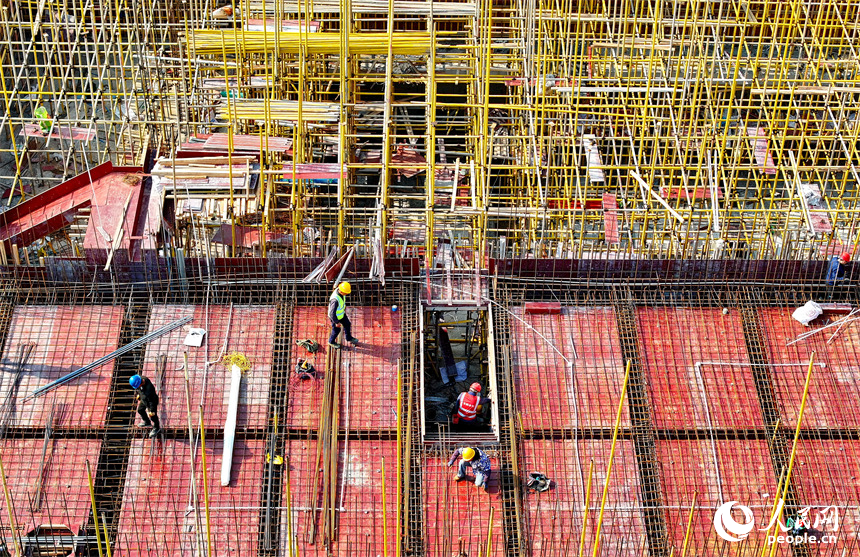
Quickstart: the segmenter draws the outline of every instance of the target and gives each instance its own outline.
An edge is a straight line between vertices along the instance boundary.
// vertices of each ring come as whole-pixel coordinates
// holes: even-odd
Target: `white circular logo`
[[[744,523],[740,523],[735,521],[732,516],[732,507],[739,502],[731,501],[725,503],[718,508],[714,516],[714,526],[717,533],[721,538],[730,542],[736,542],[741,541],[747,537],[754,527],[754,519],[752,510],[748,507],[743,505],[736,505],[744,517]]]

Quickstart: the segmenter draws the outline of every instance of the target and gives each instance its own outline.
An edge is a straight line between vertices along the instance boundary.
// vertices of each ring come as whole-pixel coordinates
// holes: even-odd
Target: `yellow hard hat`
[[[475,457],[475,451],[473,448],[469,447],[463,451],[462,455],[465,460],[470,461]]]
[[[351,286],[349,282],[342,282],[338,287],[339,292],[342,294],[347,294],[347,295],[351,293]]]

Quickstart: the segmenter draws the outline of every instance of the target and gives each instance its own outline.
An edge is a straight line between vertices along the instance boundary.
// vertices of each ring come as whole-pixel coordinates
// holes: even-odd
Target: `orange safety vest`
[[[470,393],[462,393],[459,404],[458,416],[465,421],[474,421],[477,413],[477,408],[480,398],[478,395],[474,395]]]

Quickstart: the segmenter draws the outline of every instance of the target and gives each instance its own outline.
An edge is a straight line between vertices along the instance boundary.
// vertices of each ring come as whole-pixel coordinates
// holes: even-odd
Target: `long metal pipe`
[[[158,330],[141,337],[105,356],[62,377],[36,390],[24,399],[26,401],[39,397],[74,379],[107,363],[178,328],[191,321],[192,317],[189,316],[176,321]]]
[[[618,406],[615,425],[605,480],[594,543],[593,552],[593,557],[599,556],[600,538],[602,527],[602,523],[610,482],[615,452],[621,421],[624,400],[631,369],[631,360],[627,361],[625,375]]]

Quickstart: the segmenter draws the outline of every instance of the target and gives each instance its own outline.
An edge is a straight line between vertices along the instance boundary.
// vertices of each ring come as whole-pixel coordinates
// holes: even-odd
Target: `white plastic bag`
[[[815,319],[823,313],[820,305],[811,300],[804,305],[798,308],[793,313],[791,317],[808,327],[809,323]]]

